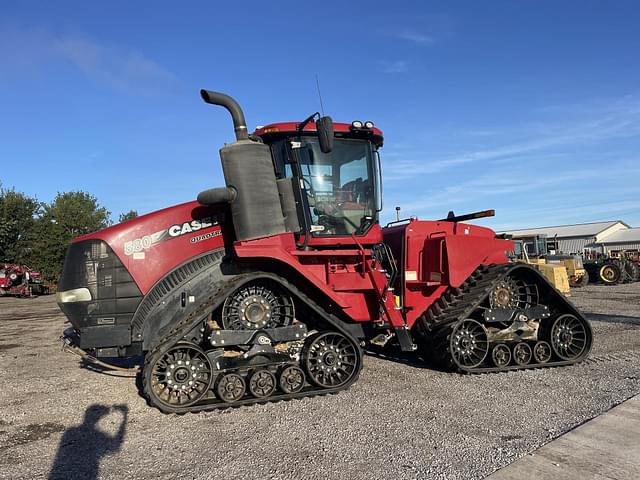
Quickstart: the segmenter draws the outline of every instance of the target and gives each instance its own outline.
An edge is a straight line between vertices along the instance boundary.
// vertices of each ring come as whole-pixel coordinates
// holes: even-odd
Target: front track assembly
[[[183,413],[291,399],[322,394],[336,393],[349,387],[357,378],[362,366],[362,351],[357,341],[347,334],[328,328],[321,329],[318,323],[314,321],[314,329],[298,321],[286,326],[234,330],[211,325],[211,317],[202,317],[196,321],[187,322],[180,328],[168,335],[146,356],[142,376],[143,392],[149,403],[166,413]],[[249,307],[247,316],[256,316]]]
[[[582,361],[589,353],[592,342],[592,332],[588,321],[547,280],[530,266],[509,264],[478,268],[460,288],[450,288],[416,323],[415,332],[421,342],[423,355],[443,367],[469,373],[493,372],[532,368],[569,365]]]

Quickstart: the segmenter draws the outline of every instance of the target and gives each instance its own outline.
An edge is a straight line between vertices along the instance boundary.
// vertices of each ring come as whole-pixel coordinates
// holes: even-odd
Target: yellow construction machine
[[[541,236],[537,236],[532,239],[523,239],[513,238],[515,249],[514,251],[517,262],[525,263],[533,266],[544,275],[549,282],[559,291],[566,296],[570,296],[570,278],[568,273],[568,269],[565,264],[555,260],[548,260],[545,257],[547,249],[546,242],[546,237]]]
[[[589,282],[589,277],[588,273],[584,267],[582,258],[578,255],[552,254],[548,254],[543,256],[548,264],[556,264],[563,265],[566,269],[568,278],[568,282],[571,287],[581,287],[586,286]]]

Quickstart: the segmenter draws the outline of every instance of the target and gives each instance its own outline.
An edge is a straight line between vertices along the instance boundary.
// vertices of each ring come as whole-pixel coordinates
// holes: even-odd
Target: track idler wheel
[[[205,353],[197,345],[184,343],[176,345],[153,361],[145,365],[144,379],[145,383],[144,388],[151,402],[164,410],[190,406],[198,402],[206,393],[210,386],[212,367]]]
[[[472,319],[467,319],[458,322],[454,327],[451,333],[449,345],[450,354],[454,363],[459,367],[465,369],[475,368],[481,365],[487,356],[489,349],[489,344],[486,328],[479,322]]]
[[[591,335],[590,330],[584,321],[570,314],[565,314],[558,317],[554,322],[551,328],[551,346],[555,354],[563,360],[577,360],[589,350],[591,341]]]
[[[309,380],[316,385],[323,388],[335,388],[346,384],[355,378],[360,369],[358,350],[359,346],[351,339],[340,333],[333,332],[319,332],[308,339],[302,353],[302,361]]]
[[[305,382],[305,375],[302,369],[296,366],[286,366],[280,373],[279,384],[282,391],[289,394],[296,393],[303,389]]]
[[[509,365],[511,358],[511,350],[506,344],[502,343],[493,347],[492,352],[492,359],[493,363],[496,367],[503,368]]]
[[[547,363],[551,359],[552,353],[551,347],[548,342],[542,341],[538,341],[533,348],[533,357],[536,363],[543,364]]]
[[[268,369],[261,369],[253,372],[249,380],[249,390],[254,397],[261,398],[269,397],[276,389],[276,378]]]
[[[520,342],[514,346],[513,351],[513,357],[516,364],[522,366],[526,365],[530,363],[532,358],[532,349],[528,344],[524,342]]]
[[[230,403],[238,401],[244,396],[246,389],[246,383],[242,376],[235,373],[229,373],[221,375],[216,384],[216,393],[221,400]]]

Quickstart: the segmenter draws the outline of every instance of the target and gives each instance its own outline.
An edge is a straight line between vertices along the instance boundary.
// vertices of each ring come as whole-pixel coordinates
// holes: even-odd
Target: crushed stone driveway
[[[574,290],[572,299],[592,322],[595,340],[590,359],[577,366],[483,375],[461,375],[435,371],[416,362],[399,362],[367,355],[361,378],[351,389],[336,395],[180,416],[167,416],[149,407],[139,395],[134,378],[125,374],[104,374],[83,367],[78,357],[61,352],[58,338],[66,322],[51,296],[32,299],[0,298],[0,479],[66,478],[136,478],[157,480],[167,478],[284,479],[482,478],[640,392],[640,283],[608,287],[593,285]]]

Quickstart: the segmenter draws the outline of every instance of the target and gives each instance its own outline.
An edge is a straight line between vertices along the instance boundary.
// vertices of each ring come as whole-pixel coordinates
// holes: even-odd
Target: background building
[[[603,238],[598,242],[586,246],[597,251],[604,253],[633,250],[640,250],[640,228],[630,228],[619,230]]]
[[[631,229],[629,225],[619,220],[612,220],[612,221],[545,227],[516,230],[505,232],[518,239],[530,239],[540,236],[546,236],[548,242],[552,243],[555,239],[555,251],[568,254],[575,253],[581,253],[586,249],[601,249],[602,242],[614,235],[630,230],[638,231],[634,237],[640,237],[640,229]],[[625,237],[622,241],[628,241]]]

